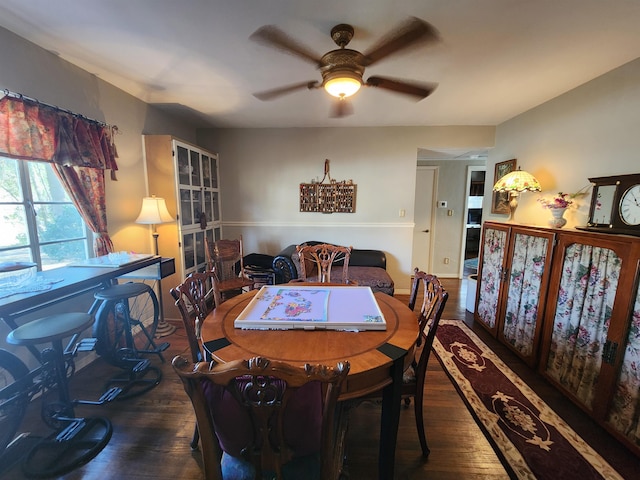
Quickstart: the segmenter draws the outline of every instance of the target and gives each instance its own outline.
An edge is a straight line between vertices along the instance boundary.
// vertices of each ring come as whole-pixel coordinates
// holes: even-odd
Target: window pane
[[[31,254],[31,250],[28,248],[18,248],[20,249],[10,250],[0,252],[0,261],[5,262],[33,262]]]
[[[27,222],[20,179],[20,173],[19,164],[17,160],[0,157],[0,249],[29,245]],[[27,248],[19,248],[0,252],[1,261],[32,261],[31,251]]]
[[[194,237],[192,233],[188,233],[183,235],[183,244],[184,266],[185,270],[195,267],[195,262],[194,247],[195,249],[194,241]]]
[[[28,162],[29,175],[32,193],[33,202],[69,202],[71,201],[50,164],[41,162]]]
[[[0,219],[2,226],[0,229],[0,248],[15,246],[23,246],[28,245],[28,233],[24,207],[22,205],[0,204]]]
[[[202,154],[201,158],[202,160],[202,179],[204,187],[211,187],[211,176],[210,171],[211,165],[209,156]]]
[[[220,210],[218,196],[219,198],[219,192],[213,192],[213,217],[214,221],[219,221],[220,219]]]
[[[179,185],[190,185],[190,180],[191,166],[189,162],[188,150],[181,146],[177,146],[177,161],[179,176]]]
[[[197,190],[193,190],[192,192],[193,198],[193,208],[194,216],[193,221],[194,223],[198,223],[200,222],[201,210],[201,203],[202,205],[201,196],[201,192]]]
[[[81,240],[45,245],[41,245],[40,249],[42,260],[42,269],[47,270],[53,268],[80,261],[86,258],[86,241],[82,238]]]
[[[18,169],[18,164],[16,160],[0,157],[0,202],[23,202],[23,196]]]
[[[182,225],[189,225],[193,224],[193,217],[191,209],[192,203],[191,195],[191,191],[187,189],[180,189],[180,204],[181,219]]]
[[[0,261],[36,261],[43,270],[86,259],[89,254],[90,246],[85,224],[63,187],[50,163],[31,162],[0,157]]]
[[[207,222],[209,222],[213,221],[212,204],[213,200],[212,199],[212,192],[208,191],[204,191],[204,208],[206,216]]]
[[[205,263],[206,259],[205,255],[204,232],[198,231],[196,234],[196,246],[195,244],[196,252],[196,263],[201,264]]]
[[[42,243],[54,241],[80,238],[85,237],[83,223],[81,217],[73,205],[69,204],[35,204],[36,215],[36,222],[38,231],[39,241]]]
[[[217,159],[213,157],[211,158],[212,164],[211,168],[210,170],[212,179],[211,182],[213,188],[218,188],[217,167]]]
[[[194,151],[190,151],[191,163],[191,185],[198,188],[201,184],[200,175],[200,156],[198,152]]]

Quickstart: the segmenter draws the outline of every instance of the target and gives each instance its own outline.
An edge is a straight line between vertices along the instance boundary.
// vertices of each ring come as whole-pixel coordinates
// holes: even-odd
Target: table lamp
[[[513,222],[515,213],[518,203],[517,199],[521,192],[530,191],[541,191],[541,186],[537,179],[527,172],[522,171],[519,166],[518,170],[509,173],[500,178],[493,187],[493,192],[508,192],[509,196],[509,206],[510,212],[507,221],[509,222]]]
[[[159,235],[156,229],[157,224],[173,222],[174,218],[169,214],[164,198],[153,195],[150,197],[144,197],[140,213],[135,222],[139,224],[151,224],[152,228],[155,247],[155,255],[159,255],[158,242]],[[170,334],[174,332],[176,327],[167,323],[164,318],[161,279],[161,275],[158,276],[158,296],[160,312],[160,317],[156,332],[156,337],[162,337]]]

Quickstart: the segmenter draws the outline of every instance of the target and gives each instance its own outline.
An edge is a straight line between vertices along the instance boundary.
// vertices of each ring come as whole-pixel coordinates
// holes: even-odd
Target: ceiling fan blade
[[[318,88],[318,81],[307,81],[298,83],[277,88],[260,92],[254,93],[253,95],[260,100],[265,101],[272,100],[278,97],[295,91],[304,88],[309,89]]]
[[[425,84],[409,82],[384,77],[372,76],[367,79],[366,86],[376,87],[416,97],[419,101],[430,95],[437,87],[437,83],[427,83]]]
[[[297,56],[320,67],[320,62],[321,56],[308,48],[285,33],[277,27],[273,25],[267,25],[260,28],[253,33],[249,38],[252,40]]]
[[[345,98],[337,98],[333,103],[330,115],[331,118],[341,118],[353,114],[353,106],[349,99]]]
[[[436,28],[430,24],[416,17],[412,17],[384,37],[375,45],[364,53],[364,66],[368,66],[400,50],[419,43],[427,42],[432,43],[440,40],[440,36]]]

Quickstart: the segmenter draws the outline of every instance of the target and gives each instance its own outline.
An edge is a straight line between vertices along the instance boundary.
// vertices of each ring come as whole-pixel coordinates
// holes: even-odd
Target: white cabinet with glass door
[[[210,241],[221,239],[220,188],[218,162],[218,155],[170,136],[162,135],[146,135],[144,139],[150,194],[165,198],[170,213],[175,215],[177,220],[172,224],[158,225],[160,255],[176,258],[176,274],[163,281],[163,288],[168,289],[178,285],[192,272],[205,270],[206,264],[205,237]],[[168,318],[179,318],[177,310],[173,304],[172,296],[163,294],[165,314]]]

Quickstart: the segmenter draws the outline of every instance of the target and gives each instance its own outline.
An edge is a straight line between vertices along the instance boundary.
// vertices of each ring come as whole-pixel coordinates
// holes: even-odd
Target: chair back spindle
[[[299,276],[304,280],[313,280],[312,275],[317,273],[317,282],[324,283],[332,283],[331,279],[332,267],[337,263],[342,263],[341,278],[338,283],[346,284],[349,283],[348,272],[349,263],[352,247],[346,247],[327,244],[320,244],[316,245],[305,245],[296,247],[299,258],[301,271]]]
[[[245,289],[253,289],[254,283],[247,275],[244,268],[243,245],[242,235],[239,239],[222,239],[211,242],[205,238],[205,244],[207,255],[208,269],[214,272],[216,281],[214,285],[214,293],[217,306],[228,298],[240,293]]]

